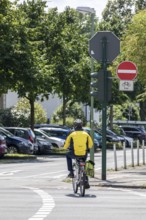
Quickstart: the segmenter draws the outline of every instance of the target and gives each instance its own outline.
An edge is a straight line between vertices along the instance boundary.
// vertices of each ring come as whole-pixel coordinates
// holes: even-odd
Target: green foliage
[[[85,30],[85,24],[83,28],[82,26],[83,22],[86,22],[85,17],[81,18],[80,14],[75,10],[68,8],[64,12],[57,14],[58,13],[53,11],[49,12],[55,14],[55,30],[47,36],[49,39],[51,34],[51,41],[52,49],[50,53],[50,45],[47,50],[48,57],[50,57],[52,65],[54,64],[54,73],[52,74],[54,81],[54,92],[58,94],[60,98],[65,97],[66,102],[69,100],[80,101],[84,101],[88,100],[89,92],[84,93],[80,91],[89,91],[90,83],[90,58],[88,54],[88,42],[89,38],[83,33]],[[54,39],[54,33],[56,37]],[[49,16],[50,19],[50,13]],[[50,41],[50,39],[47,40]]]
[[[141,102],[140,103],[141,110],[141,114],[140,116],[141,120],[146,120],[145,114],[146,116],[145,103],[142,107],[142,102],[145,102],[145,95],[146,75],[146,61],[145,63],[146,55],[146,43],[145,38],[146,34],[146,30],[145,26],[146,22],[146,10],[143,10],[141,11],[135,15],[134,15],[132,20],[128,27],[128,29],[124,37],[123,36],[122,49],[122,54],[124,54],[125,59],[133,61],[136,65],[138,69],[138,72],[137,81],[135,84],[136,89],[132,94],[131,92],[132,98],[132,100],[137,98],[138,97],[137,101]]]
[[[11,108],[8,108],[4,110],[2,108],[0,111],[0,125],[3,126],[16,126],[17,125],[17,121],[13,116],[11,112]]]
[[[19,126],[26,126],[24,127],[30,126],[30,106],[29,101],[25,98],[23,98],[19,100],[17,104],[13,107],[11,111],[14,118],[16,118],[19,122]],[[45,123],[47,121],[47,117],[46,113],[42,107],[39,103],[35,103],[34,105],[35,113],[35,123]]]
[[[132,0],[115,0],[111,1],[108,1],[106,6],[102,14],[103,19],[102,19],[99,26],[101,30],[107,30],[111,31],[117,35],[115,36],[121,37],[125,31],[129,22],[130,22],[133,14],[133,9],[134,1]]]
[[[1,0],[0,3],[0,80],[1,84],[0,91],[0,96],[2,93],[6,93],[14,84],[12,79],[13,75],[16,65],[15,55],[16,51],[16,42],[17,40],[15,38],[17,31],[17,27],[16,29],[17,23],[17,22],[15,18],[15,14],[10,1],[8,0]]]
[[[114,105],[113,107],[114,117],[113,115],[113,120],[139,120],[140,116],[139,115],[139,108],[136,103],[132,103],[127,101],[128,102],[123,103],[121,107],[121,105]]]
[[[18,101],[18,102],[14,107],[3,110],[0,110],[0,124],[3,126],[15,126],[30,127],[30,106],[29,101],[25,98],[23,98]],[[47,115],[45,111],[39,103],[35,103],[35,123],[37,124],[42,123],[46,123],[47,119]]]
[[[66,125],[70,126],[71,127],[73,126],[74,120],[78,118],[82,119],[83,123],[86,124],[86,121],[83,110],[82,111],[82,106],[80,104],[76,103],[74,103],[68,102],[66,108],[65,115],[66,113]],[[62,105],[57,108],[57,109],[54,113],[52,117],[51,122],[54,123],[62,124],[63,120],[63,105]]]

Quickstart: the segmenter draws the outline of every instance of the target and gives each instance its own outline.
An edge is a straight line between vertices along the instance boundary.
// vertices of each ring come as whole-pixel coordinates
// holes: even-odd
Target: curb
[[[119,185],[105,184],[94,184],[90,183],[90,186],[94,187],[98,187],[113,188],[123,188],[127,189],[125,188],[130,189],[130,188],[133,189],[146,189],[146,185]]]

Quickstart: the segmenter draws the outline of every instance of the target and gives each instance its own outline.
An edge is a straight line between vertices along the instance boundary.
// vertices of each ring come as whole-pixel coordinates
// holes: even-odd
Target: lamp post
[[[78,7],[75,9],[82,13],[90,13],[91,15],[91,38],[94,34],[94,24],[95,10],[94,8],[86,7]],[[91,96],[90,105],[91,105],[90,110],[90,124],[91,130],[90,134],[92,138],[92,139],[94,143],[94,129],[93,131],[94,123],[94,111],[93,113],[94,107],[94,98],[95,97]],[[94,147],[92,147],[92,149],[90,151],[90,158],[93,162],[94,160]],[[92,57],[91,58],[91,73],[95,72],[94,71],[94,61]]]

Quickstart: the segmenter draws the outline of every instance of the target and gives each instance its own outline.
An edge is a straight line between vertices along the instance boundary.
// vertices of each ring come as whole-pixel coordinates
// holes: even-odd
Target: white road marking
[[[46,218],[48,216],[55,206],[55,203],[53,197],[44,191],[37,188],[25,187],[26,188],[31,190],[36,193],[41,197],[42,201],[42,205],[40,209],[31,217],[27,220],[42,220]]]
[[[50,175],[59,173],[64,172],[68,172],[65,170],[59,170],[61,171],[54,172],[42,173],[28,176],[20,177],[23,178],[29,178],[41,176],[46,176],[46,175],[50,176]],[[50,178],[52,178],[51,176]]]
[[[52,179],[56,179],[67,176],[66,174],[61,174],[63,175],[59,175],[52,177],[50,178]]]
[[[110,189],[117,191],[127,192],[128,193],[136,195],[142,197],[146,197],[146,194],[144,193],[138,192],[131,190],[118,188],[116,189],[117,188],[113,188],[111,187]]]
[[[0,176],[11,175],[15,175],[13,174],[23,171],[21,170],[14,170],[12,171],[1,172],[0,175]]]

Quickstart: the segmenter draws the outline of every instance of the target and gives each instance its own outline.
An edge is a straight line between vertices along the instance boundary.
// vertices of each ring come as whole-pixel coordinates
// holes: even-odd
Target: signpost
[[[136,77],[138,73],[137,67],[136,66],[133,62],[129,61],[125,61],[121,63],[120,63],[117,69],[117,76],[118,76],[120,80],[134,80]]]
[[[107,125],[106,124],[107,116],[107,112],[108,92],[108,85],[109,75],[107,69],[107,65],[111,63],[117,57],[120,52],[120,41],[116,35],[109,31],[99,31],[90,39],[89,44],[89,52],[91,56],[92,57],[96,60],[100,62],[102,66],[103,78],[102,77],[103,83],[103,89],[102,87],[103,95],[103,99],[101,103],[102,105],[102,180],[106,180],[106,129]],[[98,87],[98,91],[100,89],[102,88]]]

